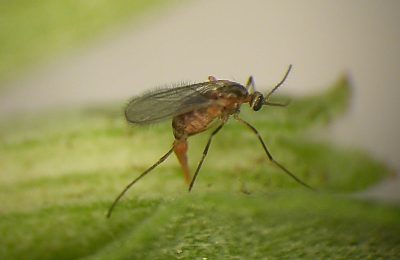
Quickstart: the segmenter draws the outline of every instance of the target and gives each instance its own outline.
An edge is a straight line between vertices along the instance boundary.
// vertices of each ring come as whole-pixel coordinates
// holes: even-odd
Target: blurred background
[[[274,258],[335,259],[400,259],[400,122],[399,118],[400,78],[400,2],[395,0],[378,1],[364,0],[345,1],[193,0],[188,1],[136,0],[36,0],[0,1],[0,259],[161,259],[263,259],[267,256]],[[245,83],[249,75],[254,76],[257,90],[266,93],[281,80],[290,63],[294,66],[286,82],[272,98],[293,100],[287,108],[267,108],[258,113],[242,108],[242,116],[258,129],[278,161],[320,192],[310,192],[277,169],[269,165],[254,135],[235,122],[225,126],[220,137],[215,138],[193,193],[187,193],[178,163],[173,156],[127,193],[115,210],[112,219],[106,219],[105,215],[114,198],[124,186],[155,162],[171,145],[172,135],[169,121],[146,128],[128,126],[123,117],[122,108],[131,97],[149,89],[174,83],[206,81],[208,76]],[[197,164],[210,133],[191,137],[189,156],[191,169]]]
[[[293,64],[294,68],[281,92],[296,95],[304,95],[321,91],[343,74],[349,75],[354,89],[350,111],[330,128],[326,135],[339,143],[365,148],[377,158],[384,160],[398,172],[400,168],[400,124],[399,120],[400,74],[400,4],[396,0],[383,2],[373,1],[264,1],[260,0],[238,1],[223,0],[175,1],[57,1],[43,0],[39,1],[17,1],[1,3],[0,16],[0,116],[2,120],[39,112],[111,101],[124,101],[143,90],[170,83],[186,81],[205,81],[209,75],[244,82],[249,75],[254,75],[257,88],[266,91],[281,79],[289,64]],[[384,187],[398,194],[399,186]]]

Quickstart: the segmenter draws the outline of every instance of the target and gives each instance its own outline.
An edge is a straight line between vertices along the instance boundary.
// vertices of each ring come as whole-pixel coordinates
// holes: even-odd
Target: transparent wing
[[[126,119],[132,123],[144,125],[156,123],[175,116],[181,114],[200,108],[206,107],[215,102],[215,100],[207,98],[207,93],[211,90],[215,90],[220,86],[214,82],[206,82],[191,85],[171,88],[163,88],[155,90],[133,98],[128,104],[125,110]]]

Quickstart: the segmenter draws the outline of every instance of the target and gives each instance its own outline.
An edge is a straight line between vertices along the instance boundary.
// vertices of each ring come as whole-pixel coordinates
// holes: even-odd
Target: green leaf
[[[89,204],[84,206],[58,207],[31,212],[27,214],[8,214],[0,217],[0,229],[3,234],[0,253],[1,259],[74,259],[84,257],[88,259],[227,259],[294,258],[310,259],[321,258],[339,259],[347,258],[377,258],[394,259],[398,257],[400,250],[399,225],[400,209],[387,207],[319,194],[299,192],[275,192],[256,195],[230,194],[214,193],[203,195],[180,196],[172,200],[154,201],[144,201],[130,200],[125,202],[110,220],[105,219],[104,210],[108,205],[104,203]]]
[[[104,217],[114,198],[128,183],[151,165],[170,148],[173,140],[170,122],[147,128],[130,127],[125,123],[120,106],[92,107],[84,110],[58,111],[36,117],[18,118],[0,124],[0,235],[0,259],[73,259],[78,258],[107,259],[188,259],[199,258],[203,259],[318,258],[396,258],[400,253],[399,228],[400,208],[357,201],[344,194],[366,188],[389,174],[389,168],[362,151],[342,149],[325,141],[310,139],[308,129],[312,126],[322,126],[345,111],[350,97],[349,85],[343,79],[327,92],[317,96],[295,99],[288,108],[274,108],[256,113],[245,109],[241,117],[253,123],[266,142],[273,156],[301,179],[316,188],[318,192],[308,191],[279,169],[270,164],[256,136],[242,125],[232,120],[215,138],[192,192],[188,193],[178,164],[173,155],[130,190],[117,206],[110,221]],[[191,138],[189,156],[192,167],[197,164],[208,138],[208,132]]]

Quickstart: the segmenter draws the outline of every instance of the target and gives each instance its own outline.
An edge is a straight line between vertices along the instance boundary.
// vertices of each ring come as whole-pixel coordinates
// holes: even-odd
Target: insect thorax
[[[226,97],[233,98],[240,98],[238,99],[246,98],[249,94],[246,88],[242,85],[238,83],[225,80],[220,80],[216,83],[220,86],[215,90],[217,91],[222,95]]]

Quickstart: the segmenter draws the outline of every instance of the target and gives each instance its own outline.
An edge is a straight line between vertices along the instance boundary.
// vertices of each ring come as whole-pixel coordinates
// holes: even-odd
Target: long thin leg
[[[237,116],[236,115],[235,119],[242,123],[252,130],[257,136],[269,160],[283,171],[294,179],[299,183],[308,188],[312,190],[316,190],[305,183],[297,177],[282,165],[278,162],[275,160],[274,160],[272,156],[259,133],[255,127],[254,127],[249,123],[242,119]]]
[[[192,179],[189,186],[189,192],[190,192],[193,186],[200,169],[207,154],[212,140],[213,136],[218,133],[221,128],[223,127],[224,123],[223,123],[217,127],[211,134],[209,138],[206,146],[203,152],[203,154],[201,159],[199,162],[198,166]]]
[[[109,209],[107,214],[107,218],[110,218],[113,210],[116,205],[123,196],[127,191],[132,186],[143,177],[152,170],[167,159],[172,152],[173,151],[173,147],[164,155],[154,164],[145,171],[130,183],[125,187],[125,188],[116,198]]]

